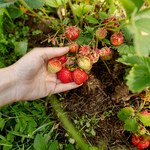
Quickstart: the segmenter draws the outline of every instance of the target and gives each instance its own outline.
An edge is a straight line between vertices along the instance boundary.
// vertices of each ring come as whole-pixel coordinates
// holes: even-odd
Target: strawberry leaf
[[[138,126],[139,126],[136,120],[136,118],[129,118],[125,120],[124,129],[128,131],[130,131],[134,133],[138,130]]]
[[[138,115],[137,113],[138,118],[143,124],[145,126],[149,126],[150,128],[150,115],[143,115],[139,113]]]
[[[123,108],[119,111],[117,115],[120,120],[123,121],[124,121],[130,117],[134,115],[134,110],[130,107],[126,107],[124,108]]]
[[[129,88],[132,92],[140,92],[149,86],[150,86],[150,70],[148,66],[140,66],[136,65],[133,67],[132,68],[126,78],[127,80],[127,84]]]

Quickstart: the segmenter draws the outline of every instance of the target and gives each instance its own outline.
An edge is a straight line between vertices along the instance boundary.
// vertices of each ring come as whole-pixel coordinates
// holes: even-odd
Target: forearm
[[[15,73],[13,67],[14,66],[9,66],[11,67],[8,67],[0,69],[0,106],[2,106],[12,102],[16,101],[15,98],[15,85],[16,87]]]

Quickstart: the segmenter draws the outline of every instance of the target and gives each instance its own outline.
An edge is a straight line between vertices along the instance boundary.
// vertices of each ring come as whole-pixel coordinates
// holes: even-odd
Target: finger
[[[38,48],[39,50],[40,55],[45,59],[43,60],[47,59],[46,60],[56,57],[61,56],[65,54],[69,51],[69,47],[46,47],[44,48]]]
[[[61,83],[57,84],[55,89],[54,94],[57,93],[63,92],[66,91],[80,87],[82,84],[80,85],[78,85],[73,82],[69,83],[65,83],[67,84]]]

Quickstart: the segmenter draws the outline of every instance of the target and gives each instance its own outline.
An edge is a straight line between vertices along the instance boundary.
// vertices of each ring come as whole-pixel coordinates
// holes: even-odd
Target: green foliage
[[[150,116],[148,115],[143,115],[139,113],[137,115],[139,119],[143,124],[145,126],[146,126],[150,127]]]
[[[68,0],[45,0],[45,3],[51,7],[57,8],[61,6],[64,6],[65,4],[65,2],[66,4]]]
[[[75,13],[76,11],[75,15],[80,18],[84,16],[83,15],[87,14],[87,13],[92,11],[93,7],[92,5],[88,5],[83,3],[78,4],[80,5],[74,4],[73,7]]]
[[[1,0],[0,3],[0,9],[2,7],[6,7],[10,5],[15,3],[17,0]]]
[[[33,0],[35,1],[31,0],[33,1],[29,0],[24,0],[27,5],[32,9],[36,9],[41,8],[44,4],[45,0]]]

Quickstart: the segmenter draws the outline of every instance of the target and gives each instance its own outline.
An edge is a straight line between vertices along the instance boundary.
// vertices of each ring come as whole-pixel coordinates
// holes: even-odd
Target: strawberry
[[[88,78],[88,76],[84,70],[79,70],[81,69],[77,68],[73,71],[72,75],[74,82],[79,85],[85,82]]]
[[[112,52],[110,48],[108,47],[104,47],[100,50],[100,54],[99,54],[101,59],[106,60],[110,60],[112,57]]]
[[[85,55],[86,57],[86,55],[90,54],[90,46],[88,45],[82,45],[79,50],[79,54],[81,55]]]
[[[143,110],[139,113],[142,114],[144,116],[150,116],[150,112],[146,111],[148,110]]]
[[[96,38],[100,40],[104,39],[107,35],[107,30],[104,28],[98,28],[95,33],[96,34]]]
[[[80,33],[80,31],[78,27],[74,26],[70,26],[66,28],[65,32],[66,38],[67,36],[70,40],[74,40],[77,39]]]
[[[144,139],[141,141],[140,141],[136,147],[140,150],[141,150],[145,149],[149,147],[150,143],[148,140]]]
[[[135,146],[139,145],[138,144],[141,140],[141,136],[138,136],[134,134],[132,134],[132,144]]]
[[[77,60],[77,63],[80,68],[86,71],[89,71],[91,68],[91,63],[89,58],[85,56],[81,56],[83,57],[79,57]]]
[[[63,65],[67,60],[67,56],[65,55],[60,56],[56,57]]]
[[[73,82],[72,73],[69,69],[64,67],[64,68],[61,69],[57,74],[58,79],[63,83],[66,83]]]
[[[135,146],[140,150],[142,150],[149,147],[150,145],[150,141],[142,136],[137,135],[133,134],[132,135],[132,144]]]
[[[120,32],[115,32],[117,33],[112,34],[110,38],[110,40],[112,44],[112,45],[117,46],[121,45],[124,41],[124,38],[122,33]]]
[[[55,59],[50,59],[48,62],[48,71],[51,73],[56,73],[60,71],[62,69],[62,65],[60,61]]]
[[[75,42],[71,42],[69,45],[69,51],[73,53],[78,51],[79,47],[79,45]]]
[[[111,29],[115,27],[115,28],[119,26],[120,24],[117,17],[115,16],[112,17],[103,19],[105,20],[102,22],[104,23],[106,28]]]

